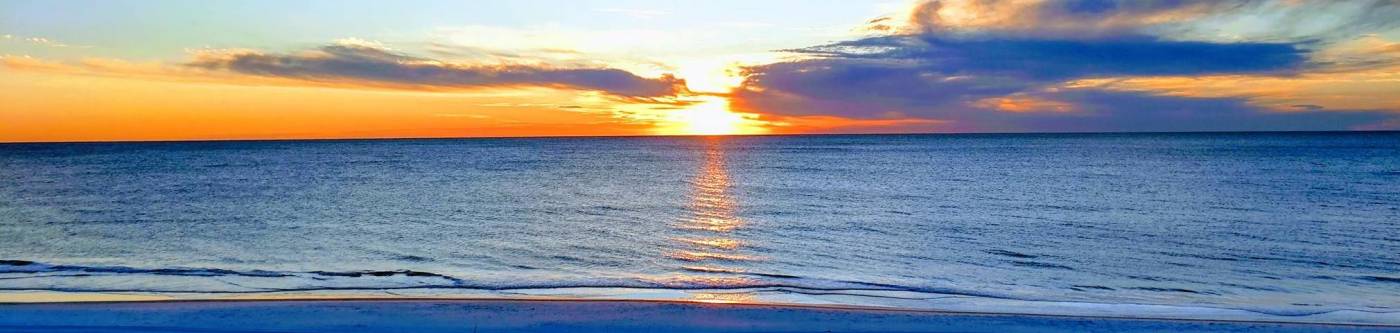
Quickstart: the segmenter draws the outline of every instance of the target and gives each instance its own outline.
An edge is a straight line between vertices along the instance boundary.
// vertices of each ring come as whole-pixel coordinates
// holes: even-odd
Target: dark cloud
[[[1288,113],[1262,109],[1241,98],[1196,98],[1067,86],[1075,79],[1150,76],[1243,75],[1293,76],[1316,67],[1308,61],[1314,40],[1255,42],[1220,42],[1171,39],[1146,34],[1147,28],[1178,20],[1203,17],[1224,10],[1253,10],[1274,4],[1256,1],[1053,1],[1012,8],[1021,2],[978,0],[957,3],[964,10],[1008,10],[1010,14],[992,12],[970,21],[944,20],[935,13],[946,1],[923,1],[911,15],[918,29],[901,35],[880,36],[785,51],[806,55],[808,59],[748,67],[745,84],[733,93],[733,107],[744,111],[797,115],[832,115],[863,119],[910,117],[948,121],[952,129],[962,131],[1158,131],[1346,129],[1383,121],[1391,115],[1373,111],[1342,112],[1304,107]],[[1004,21],[994,15],[1008,15]]]
[[[1012,39],[955,39],[932,36],[893,36],[872,38],[792,51],[821,56],[815,59],[750,67],[744,90],[735,93],[741,104],[773,112],[803,114],[829,114],[861,118],[877,117],[890,112],[943,119],[968,111],[968,104],[984,98],[1038,91],[1074,78],[1128,75],[1180,75],[1238,73],[1289,73],[1304,65],[1303,54],[1294,45],[1273,43],[1218,44],[1199,42],[1162,41],[1144,37],[1123,38],[1099,41]]]
[[[1189,98],[1126,92],[1110,92],[1094,90],[1073,90],[1053,94],[1054,98],[1074,104],[1081,110],[1072,114],[981,112],[969,119],[975,124],[986,124],[982,130],[1013,131],[1065,131],[1088,132],[1119,131],[1146,132],[1196,131],[1291,131],[1314,130],[1347,130],[1384,121],[1394,116],[1381,112],[1298,111],[1290,112],[1263,111],[1241,99],[1227,98]]]
[[[1020,77],[1041,80],[1051,80],[1090,76],[1131,75],[1189,75],[1198,74],[1291,72],[1305,62],[1305,52],[1293,43],[1216,43],[1185,41],[1167,41],[1145,36],[1123,36],[1110,39],[1084,40],[976,37],[968,38],[952,38],[935,35],[877,37],[789,51],[823,56],[829,59],[870,60],[906,64],[923,74],[931,73],[945,75],[977,74]]]
[[[604,68],[556,68],[518,65],[500,66],[467,66],[405,55],[373,47],[350,45],[329,45],[313,51],[294,54],[271,54],[251,52],[203,56],[188,64],[199,68],[231,71],[245,74],[326,82],[397,86],[431,89],[500,86],[545,86],[600,91],[623,97],[658,97],[673,96],[686,90],[684,81],[668,75],[658,78],[644,78],[623,70]]]

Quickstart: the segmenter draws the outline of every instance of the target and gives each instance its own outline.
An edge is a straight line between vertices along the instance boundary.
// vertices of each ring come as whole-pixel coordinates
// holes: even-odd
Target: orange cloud
[[[1125,77],[1096,78],[1071,81],[1065,84],[1065,88],[1086,88],[1141,92],[1170,96],[1205,98],[1244,98],[1254,105],[1278,112],[1328,110],[1367,110],[1400,112],[1400,83],[1400,43],[1390,41],[1375,35],[1366,35],[1359,38],[1330,45],[1312,54],[1310,61],[1313,65],[1310,71],[1288,76],[1270,75],[1225,75]]]
[[[1186,76],[1103,78],[1076,80],[1065,84],[1065,88],[1087,88],[1142,92],[1168,96],[1207,98],[1244,98],[1254,105],[1277,111],[1297,111],[1323,109],[1344,110],[1376,110],[1400,112],[1400,98],[1396,97],[1400,90],[1400,65],[1357,72],[1330,72],[1308,73],[1291,76],[1220,75],[1192,77]]]
[[[223,73],[156,62],[133,62],[119,59],[101,58],[86,58],[69,62],[50,60],[25,56],[0,56],[0,68],[15,72],[23,72],[62,75],[135,79],[155,81],[201,83],[213,83],[260,86],[272,85],[289,86],[351,87],[342,85],[311,83],[287,79],[255,77],[233,73]]]
[[[940,120],[911,118],[877,119],[858,119],[835,116],[816,115],[806,116],[766,116],[762,117],[771,123],[770,132],[774,134],[834,133],[920,133],[937,132],[945,129],[949,122]]]
[[[1015,113],[1044,112],[1060,113],[1073,112],[1076,110],[1072,104],[1063,102],[1027,96],[1008,96],[1004,97],[998,97],[981,99],[973,103],[973,106],[981,108]]]
[[[64,71],[69,70],[71,66],[58,62],[51,61],[25,56],[0,56],[0,63],[5,67],[13,70],[34,71]]]

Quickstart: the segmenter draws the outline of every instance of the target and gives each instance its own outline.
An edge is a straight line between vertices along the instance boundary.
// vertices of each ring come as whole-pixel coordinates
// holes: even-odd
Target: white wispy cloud
[[[10,34],[0,35],[0,40],[21,42],[36,45],[59,48],[88,48],[91,46],[73,45],[58,41],[50,38],[29,36],[29,37]]]

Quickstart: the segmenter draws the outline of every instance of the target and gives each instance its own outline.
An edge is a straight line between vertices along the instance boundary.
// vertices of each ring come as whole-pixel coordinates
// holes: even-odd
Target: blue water
[[[815,294],[889,290],[1010,300],[1181,305],[1269,310],[1284,313],[1345,309],[1400,313],[1400,133],[1257,133],[1253,134],[1124,134],[700,137],[61,144],[0,144],[0,260],[0,290],[197,293],[444,288],[497,290],[580,287],[761,290]]]

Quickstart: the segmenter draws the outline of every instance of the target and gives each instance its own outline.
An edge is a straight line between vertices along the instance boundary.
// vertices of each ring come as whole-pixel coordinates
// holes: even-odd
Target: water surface
[[[461,289],[505,291],[536,288],[600,287],[724,291],[740,300],[751,291],[820,295],[892,290],[930,300],[938,297],[1233,308],[1279,314],[1303,314],[1342,310],[1382,313],[1400,312],[1400,133],[1257,133],[1207,134],[909,135],[229,142],[0,145],[0,260],[0,291],[167,292],[221,294],[283,291]]]

